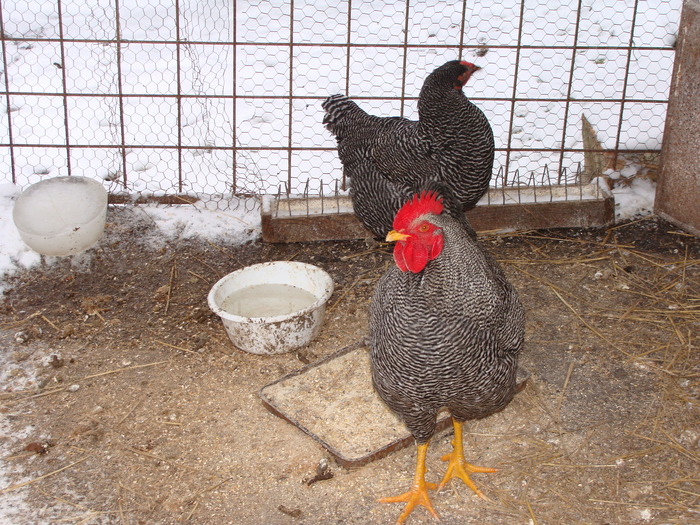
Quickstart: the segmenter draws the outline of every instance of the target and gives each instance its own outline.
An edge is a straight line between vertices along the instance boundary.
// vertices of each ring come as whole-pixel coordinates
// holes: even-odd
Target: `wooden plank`
[[[133,205],[150,204],[176,205],[189,204],[193,204],[199,201],[199,197],[185,194],[175,195],[165,194],[167,195],[153,195],[137,196],[127,193],[109,193],[108,200],[108,204],[129,204]]]
[[[700,139],[700,0],[685,0],[681,16],[677,44],[661,153],[661,166],[655,198],[655,213],[661,217],[695,235],[700,236]]]
[[[614,220],[614,201],[610,199],[584,201],[568,201],[537,203],[478,206],[467,212],[467,217],[476,231],[502,230],[522,230],[539,229],[600,227],[610,225]]]
[[[570,188],[545,188],[526,194],[525,190],[493,190],[473,209],[466,213],[476,231],[506,230],[527,230],[532,229],[602,227],[614,223],[614,198],[609,192],[590,185],[582,187],[578,186]],[[278,243],[372,238],[373,234],[364,228],[354,214],[347,198],[343,197],[341,201],[334,201],[336,205],[331,213],[319,213],[317,199],[285,199],[282,203],[270,202],[262,206],[262,237],[265,242]],[[558,200],[559,194],[563,194],[566,200]],[[521,199],[532,201],[518,204]]]
[[[286,243],[328,240],[346,240],[372,238],[372,233],[363,226],[353,213],[347,213],[301,216],[296,216],[281,218],[273,218],[272,215],[263,213],[261,218],[262,238],[264,242],[277,243]]]

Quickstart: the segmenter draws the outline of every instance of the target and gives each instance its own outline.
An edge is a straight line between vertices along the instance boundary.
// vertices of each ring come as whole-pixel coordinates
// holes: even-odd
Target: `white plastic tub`
[[[211,289],[208,296],[208,303],[212,311],[220,317],[230,339],[235,346],[244,351],[256,354],[275,354],[287,352],[307,345],[319,334],[325,314],[325,306],[334,289],[333,281],[329,274],[316,266],[299,262],[275,261],[252,265],[233,272],[220,279]],[[311,303],[294,311],[275,315],[266,315],[263,310],[251,316],[234,313],[231,305],[237,294],[245,295],[251,287],[262,285],[284,285],[296,287],[312,294]]]
[[[106,217],[108,196],[102,184],[92,179],[74,176],[47,179],[32,185],[19,195],[13,209],[13,219],[23,241],[36,252],[46,255],[63,256],[79,253],[91,247],[98,241],[104,230]]]

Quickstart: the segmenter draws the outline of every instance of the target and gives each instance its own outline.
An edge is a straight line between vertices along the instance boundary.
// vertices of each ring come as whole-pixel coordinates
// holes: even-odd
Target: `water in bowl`
[[[315,295],[299,287],[283,284],[261,284],[247,287],[235,292],[222,301],[221,308],[232,314],[244,317],[267,317],[290,314],[308,307],[318,299]]]

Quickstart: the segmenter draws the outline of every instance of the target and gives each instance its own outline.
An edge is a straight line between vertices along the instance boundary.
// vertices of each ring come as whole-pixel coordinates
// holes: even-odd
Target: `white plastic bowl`
[[[307,345],[319,334],[325,314],[325,306],[334,289],[333,280],[327,272],[313,265],[297,262],[275,261],[252,265],[226,275],[213,286],[208,295],[208,303],[211,310],[221,318],[229,338],[235,346],[244,351],[256,354],[279,354]],[[275,284],[290,285],[310,292],[316,299],[313,303],[297,311],[287,314],[271,316],[249,317],[233,314],[221,306],[234,294],[248,287],[262,284]]]
[[[96,243],[104,231],[107,207],[108,195],[101,183],[89,178],[72,176],[47,179],[32,185],[21,194],[15,203],[13,211],[13,219],[23,241],[36,252],[46,255],[63,256],[79,253],[87,249]]]

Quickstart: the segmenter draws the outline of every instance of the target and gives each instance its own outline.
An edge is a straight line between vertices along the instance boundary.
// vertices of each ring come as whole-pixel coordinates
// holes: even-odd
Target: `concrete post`
[[[700,0],[685,0],[680,23],[662,148],[660,172],[655,199],[655,214],[696,235],[700,237]]]

